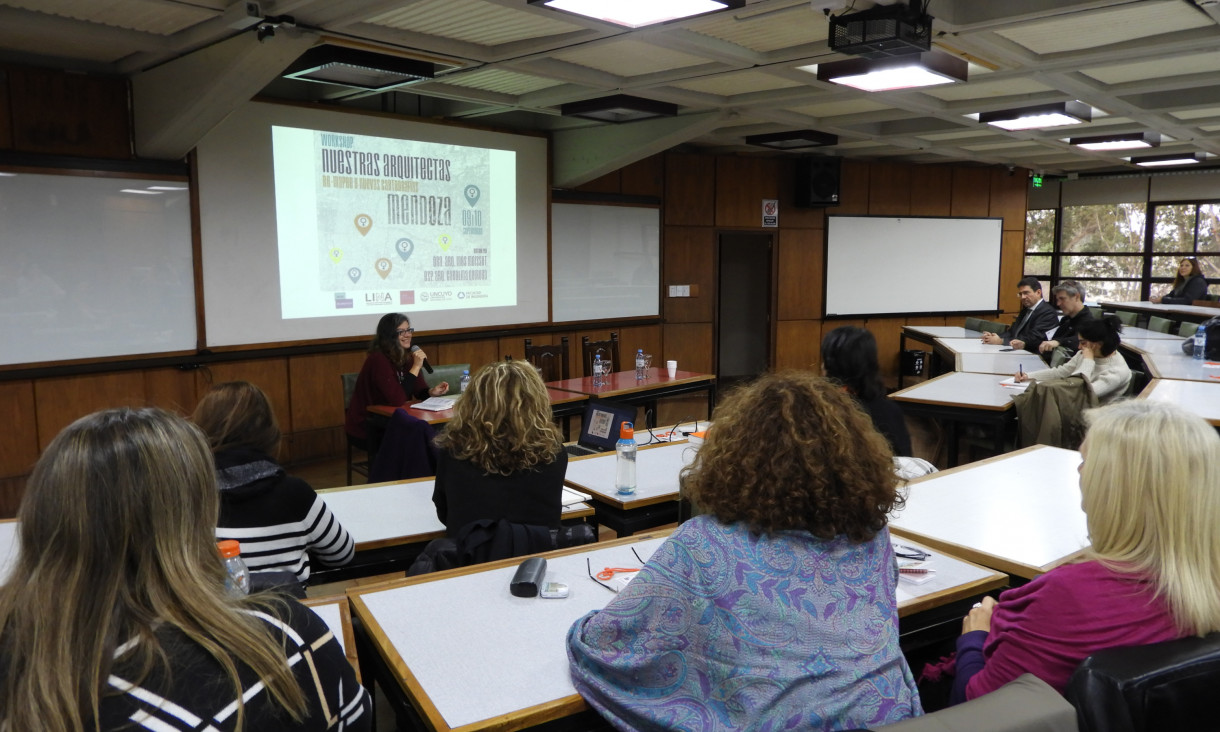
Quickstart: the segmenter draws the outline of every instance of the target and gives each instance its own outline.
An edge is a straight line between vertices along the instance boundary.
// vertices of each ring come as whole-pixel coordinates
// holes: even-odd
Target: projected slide
[[[281,310],[284,319],[513,306],[517,304],[516,152],[510,151],[277,126],[272,131]]]

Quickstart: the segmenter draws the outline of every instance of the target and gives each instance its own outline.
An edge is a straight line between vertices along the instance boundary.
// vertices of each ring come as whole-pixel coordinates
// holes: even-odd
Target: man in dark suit
[[[1051,340],[1042,341],[1038,349],[1049,364],[1054,349],[1062,347],[1066,357],[1070,358],[1079,349],[1079,339],[1078,334],[1080,325],[1094,317],[1091,311],[1085,305],[1085,289],[1078,281],[1066,280],[1052,288],[1052,298],[1063,315]]]
[[[1041,285],[1036,277],[1025,277],[1018,281],[1017,293],[1023,307],[1011,327],[999,335],[992,333],[985,333],[982,339],[984,343],[1009,345],[1014,349],[1023,349],[1037,354],[1041,344],[1046,340],[1046,334],[1058,326],[1058,316],[1054,308],[1043,300]]]

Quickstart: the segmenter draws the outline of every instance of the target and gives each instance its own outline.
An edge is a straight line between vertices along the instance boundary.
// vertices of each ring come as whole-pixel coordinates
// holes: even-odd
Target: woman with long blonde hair
[[[559,430],[553,422],[546,387],[532,365],[523,361],[492,362],[477,371],[455,406],[454,415],[436,441],[439,453],[433,500],[450,536],[471,522],[483,519],[506,519],[510,522],[559,528],[562,507],[561,498],[567,459]]]
[[[214,535],[219,501],[211,455],[200,431],[184,419],[158,409],[112,409],[84,417],[63,430],[46,449],[30,477],[19,514],[19,557],[0,593],[0,729],[68,731],[135,729],[300,730],[371,729],[370,700],[326,625],[308,609],[284,597],[229,597]]]

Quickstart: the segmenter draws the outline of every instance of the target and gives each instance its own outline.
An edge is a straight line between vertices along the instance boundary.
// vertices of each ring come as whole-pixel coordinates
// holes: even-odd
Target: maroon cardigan
[[[367,407],[378,405],[399,407],[410,399],[427,399],[429,389],[422,372],[414,377],[414,387],[409,395],[400,384],[397,370],[386,355],[380,352],[374,352],[369,354],[359,373],[353,394],[346,413],[345,429],[349,435],[362,439],[367,439]],[[405,368],[402,372],[405,381],[409,384],[412,377]]]

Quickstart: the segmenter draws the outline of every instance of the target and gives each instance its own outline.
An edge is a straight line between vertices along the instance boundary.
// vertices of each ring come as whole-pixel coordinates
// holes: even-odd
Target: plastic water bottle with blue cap
[[[634,438],[633,422],[623,422],[620,431],[620,437],[616,444],[616,479],[615,484],[617,493],[621,495],[631,495],[635,493],[637,484],[636,471],[637,444]]]
[[[460,381],[459,393],[464,393],[467,389],[469,385],[470,381],[470,374],[469,370],[463,370],[463,374]]]

